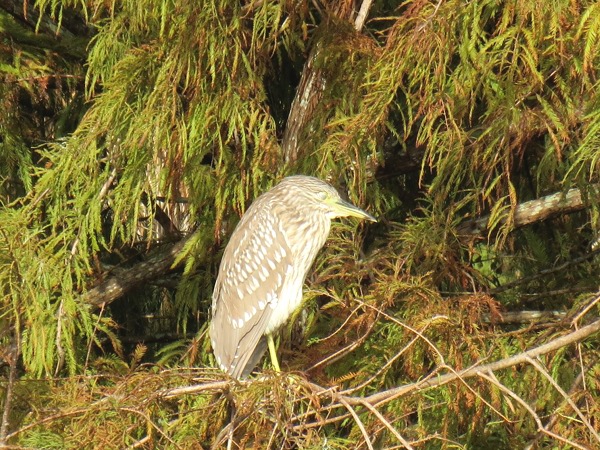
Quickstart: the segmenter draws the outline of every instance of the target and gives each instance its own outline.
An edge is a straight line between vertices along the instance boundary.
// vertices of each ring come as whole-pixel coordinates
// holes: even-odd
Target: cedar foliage
[[[598,336],[547,352],[530,361],[398,395],[386,401],[369,403],[372,395],[509,357],[553,340],[598,319],[598,257],[589,250],[598,230],[599,55],[600,7],[595,1],[384,1],[371,4],[364,29],[354,30],[354,1],[210,1],[204,2],[39,0],[18,5],[0,1],[0,104],[0,259],[3,422],[0,443],[29,448],[221,448],[230,440],[239,448],[565,448],[599,446]],[[206,331],[211,292],[223,245],[250,201],[285,175],[293,173],[312,174],[328,180],[382,219],[377,225],[337,222],[306,284],[305,307],[280,334],[280,352],[287,375],[269,373],[244,385],[231,382],[213,367]],[[85,292],[153,257],[184,236],[187,240],[176,267],[133,287],[101,308],[86,301]],[[302,69],[310,61],[323,87],[298,135],[300,155],[287,163],[279,142]],[[516,208],[525,201],[578,187],[584,203],[580,210],[517,229]],[[568,319],[515,325],[500,322],[504,311],[563,311]],[[488,216],[484,234],[465,232],[464,221]],[[337,386],[342,395],[321,392],[319,386]]]

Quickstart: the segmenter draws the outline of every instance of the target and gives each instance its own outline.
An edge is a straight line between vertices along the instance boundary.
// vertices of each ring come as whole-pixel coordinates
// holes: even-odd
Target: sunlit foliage
[[[590,324],[598,315],[599,258],[590,249],[597,238],[600,124],[600,6],[594,1],[380,1],[371,3],[364,28],[355,29],[356,10],[366,1],[167,1],[38,0],[0,7],[0,322],[3,421],[0,442],[35,448],[207,448],[233,442],[241,448],[507,448],[594,448],[600,443],[592,424],[600,422],[598,338],[574,341],[518,364],[403,393],[383,402],[370,402],[378,393],[508,358]],[[280,352],[287,375],[267,375],[247,384],[230,383],[213,365],[206,329],[212,287],[223,245],[251,200],[280,179],[295,172],[326,178],[354,202],[381,218],[377,225],[337,222],[307,281],[305,307],[280,334]],[[187,239],[175,267],[126,287],[123,294],[99,308],[85,296],[91,289],[152,259],[181,239]],[[299,155],[288,159],[280,147],[293,97],[309,90],[299,82],[303,67],[310,67],[319,87],[311,114],[298,132]],[[581,190],[582,206],[518,229],[517,210],[523,202],[572,188]],[[503,324],[502,313],[526,310],[566,314],[566,320]],[[468,231],[465,222],[487,217],[483,232]],[[326,394],[318,386],[334,386],[341,395]]]

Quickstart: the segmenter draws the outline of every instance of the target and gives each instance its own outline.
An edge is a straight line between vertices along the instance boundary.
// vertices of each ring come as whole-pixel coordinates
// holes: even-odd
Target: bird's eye
[[[328,194],[327,192],[323,191],[319,192],[318,191],[317,198],[322,201],[323,201],[327,199],[329,195]]]

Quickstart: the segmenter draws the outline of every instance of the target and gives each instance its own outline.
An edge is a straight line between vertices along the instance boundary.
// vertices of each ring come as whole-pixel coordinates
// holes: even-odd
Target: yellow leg
[[[268,334],[267,336],[268,346],[272,364],[274,369],[277,372],[281,372],[280,367],[277,358],[276,352],[275,345],[272,334]]]

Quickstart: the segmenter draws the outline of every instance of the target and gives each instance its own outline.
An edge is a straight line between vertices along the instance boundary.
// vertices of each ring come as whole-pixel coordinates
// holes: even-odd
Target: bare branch
[[[357,16],[355,20],[354,26],[357,31],[360,31],[363,27],[365,22],[368,15],[369,10],[372,4],[372,0],[363,0]]]
[[[485,379],[493,384],[520,404],[526,409],[535,421],[540,431],[558,440],[583,450],[587,450],[586,447],[583,447],[561,436],[551,432],[544,427],[538,415],[528,403],[512,391],[498,381],[491,371],[489,371],[489,376],[482,372],[477,373],[478,376]]]
[[[525,202],[518,205],[514,213],[514,220],[511,226],[515,229],[562,214],[566,214],[581,210],[585,208],[580,189],[574,188],[565,193],[560,192],[537,199]],[[485,235],[488,230],[490,216],[485,216],[476,219],[464,222],[460,227],[459,232],[466,235],[479,236]],[[502,220],[501,224],[506,222]]]
[[[292,103],[282,141],[282,146],[285,162],[296,162],[299,152],[299,136],[304,127],[310,120],[313,116],[317,106],[321,99],[325,88],[325,80],[321,69],[316,68],[315,64],[322,46],[317,42],[310,53],[304,67],[296,95]]]
[[[575,316],[571,322],[571,323],[574,327],[591,309],[600,301],[600,292],[585,308]]]
[[[581,263],[592,258],[594,256],[600,253],[600,249],[596,249],[584,254],[581,256],[568,261],[558,266],[545,270],[541,270],[534,275],[528,277],[524,277],[502,285],[490,290],[489,293],[495,294],[503,292],[513,287],[522,285],[557,272],[563,272],[570,267]]]
[[[534,358],[558,349],[573,343],[578,342],[595,333],[600,331],[600,319],[592,323],[568,334],[560,337],[542,345],[513,356],[486,365],[471,367],[463,371],[443,375],[433,379],[422,381],[401,386],[377,393],[363,399],[351,397],[348,399],[351,404],[356,404],[364,400],[368,401],[371,405],[377,405],[388,402],[411,391],[434,387],[443,385],[460,378],[462,379],[477,376],[479,372],[486,372],[499,370],[528,362],[528,358]]]
[[[585,377],[585,373],[589,370],[589,367],[582,370],[572,384],[570,390],[569,388],[568,396],[571,396],[576,390],[584,381]],[[566,402],[565,400],[562,405],[555,409],[555,411],[550,417],[547,421],[544,427],[546,429],[551,429],[558,420],[559,415],[559,411],[563,406]],[[543,435],[542,433],[539,433],[527,446],[528,449],[537,448],[535,447]],[[592,365],[589,366],[592,367]]]
[[[518,324],[542,321],[546,322],[554,320],[561,320],[566,317],[567,313],[563,311],[529,311],[526,310],[522,311],[505,311],[493,316],[489,314],[484,314],[482,318],[484,322],[493,323],[501,323],[505,324],[518,323]]]
[[[556,382],[550,375],[544,367],[535,359],[527,357],[527,361],[537,369],[552,385],[563,397],[565,400],[571,407],[586,426],[591,433],[596,439],[600,444],[600,437],[593,427],[586,418],[585,416],[569,396]]]
[[[375,450],[370,440],[370,438],[363,424],[358,415],[355,411],[352,406],[347,403],[343,398],[340,398],[340,402],[349,412],[352,416],[355,422],[359,428],[365,440],[365,443],[370,450]]]
[[[368,409],[371,413],[377,417],[377,418],[407,449],[413,450],[413,448],[402,436],[376,408],[367,402],[359,402]]]
[[[83,301],[87,302],[93,305],[98,306],[104,303],[109,303],[120,297],[130,290],[171,270],[176,258],[190,239],[191,235],[170,246],[158,252],[147,260],[117,274],[111,277],[99,285],[86,292],[82,297]]]
[[[181,387],[168,389],[161,392],[161,398],[168,399],[184,395],[195,394],[206,391],[227,391],[230,387],[231,384],[230,381],[215,381],[217,382],[212,382]]]
[[[578,445],[548,430],[542,423],[538,415],[526,402],[496,380],[492,372],[525,363],[531,364],[532,359],[571,344],[579,342],[600,330],[600,318],[593,323],[555,339],[545,344],[523,352],[517,355],[484,365],[475,365],[462,371],[455,372],[445,365],[436,368],[433,374],[429,374],[424,380],[384,391],[366,397],[352,396],[305,381],[304,384],[316,395],[323,399],[327,399],[330,403],[321,407],[312,413],[321,415],[324,411],[344,407],[349,413],[336,415],[310,423],[303,423],[297,427],[303,429],[325,426],[323,425],[335,423],[350,417],[354,418],[360,430],[362,422],[357,420],[358,414],[353,407],[360,406],[365,408],[371,413],[407,448],[411,448],[409,444],[376,408],[407,393],[440,386],[456,380],[463,381],[468,378],[479,377],[488,380],[519,402],[529,412],[536,422],[540,431],[547,435],[581,449]],[[165,390],[159,394],[160,398],[169,399],[177,396],[194,394],[207,391],[228,391],[233,381],[225,380]],[[304,420],[312,412],[308,411],[296,417],[297,420]],[[443,375],[439,375],[439,371],[444,369],[453,371]],[[366,429],[361,429],[362,436],[367,436]],[[367,448],[371,441],[366,441]]]

